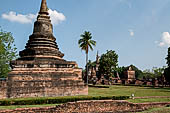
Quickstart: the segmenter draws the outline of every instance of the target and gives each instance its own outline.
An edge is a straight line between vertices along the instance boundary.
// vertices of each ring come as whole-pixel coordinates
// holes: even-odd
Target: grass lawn
[[[113,85],[108,88],[101,88],[89,87],[89,95],[104,96],[131,96],[132,93],[133,95],[134,93],[135,97],[140,97],[157,96],[170,96],[170,88],[160,88],[148,87],[132,86]],[[130,99],[127,101],[131,102],[136,103],[155,102],[170,102],[170,97],[166,97],[168,98],[151,98],[135,99]]]
[[[131,94],[135,94],[135,97],[153,96],[170,96],[170,88],[158,88],[148,87],[132,86],[128,86],[116,85],[112,85],[114,86],[110,86],[109,88],[101,88],[89,87],[89,95],[92,96],[96,95],[97,96],[131,96]]]
[[[153,102],[170,102],[170,98],[146,98],[142,99],[130,99],[127,101],[134,103],[140,103]]]
[[[0,106],[0,110],[5,109],[10,109],[23,108],[27,108],[40,107],[50,107],[58,105],[56,104],[45,104],[43,105],[21,105],[13,106],[15,105],[9,106]]]
[[[103,88],[89,87],[89,96],[131,96],[131,94],[135,94],[135,97],[139,97],[156,96],[170,96],[170,88],[158,88],[148,87],[132,86],[112,85],[114,86],[109,86],[109,88]],[[127,101],[135,103],[154,102],[170,102],[170,97],[166,97],[168,98],[151,98],[135,99],[130,99]],[[46,104],[44,105],[32,105],[16,106],[0,106],[0,109],[9,109],[22,108],[39,107],[43,107],[54,106],[57,104]],[[17,99],[17,100],[21,100],[24,98],[19,98],[21,99]],[[62,97],[56,97],[59,98],[64,98]],[[83,96],[79,96],[77,97],[81,97]],[[28,98],[26,99],[30,99],[32,98]]]

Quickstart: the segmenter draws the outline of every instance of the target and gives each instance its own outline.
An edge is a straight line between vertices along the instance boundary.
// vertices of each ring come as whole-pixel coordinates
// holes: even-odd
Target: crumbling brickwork
[[[7,92],[7,80],[5,79],[0,79],[0,99],[5,99],[7,95],[6,96]]]
[[[78,75],[69,73],[60,73],[55,72],[53,73],[32,73],[29,75],[28,75],[21,73],[23,75],[10,75],[8,83],[8,90],[7,94],[8,98],[31,97],[48,97],[63,96],[82,95],[87,95],[88,93],[88,89],[84,84],[80,78],[79,79]]]

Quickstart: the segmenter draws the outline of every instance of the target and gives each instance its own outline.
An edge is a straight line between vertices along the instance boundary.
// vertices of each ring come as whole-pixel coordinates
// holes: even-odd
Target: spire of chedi
[[[48,57],[46,56],[61,58],[65,55],[64,54],[60,52],[58,46],[56,42],[56,39],[53,34],[53,27],[51,23],[50,17],[48,11],[46,0],[42,0],[41,6],[36,22],[34,24],[33,34],[31,36],[30,34],[29,40],[25,47],[25,50],[21,51],[20,54],[21,58],[30,57],[34,57],[38,55],[42,57]]]
[[[39,14],[48,14],[48,10],[46,0],[42,0],[41,6]]]
[[[54,33],[53,32],[53,27],[51,23],[50,17],[48,11],[46,0],[42,0],[40,10],[38,15],[37,20],[34,24],[34,29],[33,33],[39,33],[45,35]]]

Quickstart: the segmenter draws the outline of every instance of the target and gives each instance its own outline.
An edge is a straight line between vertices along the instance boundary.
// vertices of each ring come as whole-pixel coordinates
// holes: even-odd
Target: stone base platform
[[[27,113],[27,112],[36,113],[71,113],[132,113],[144,111],[151,108],[159,107],[163,107],[170,104],[170,102],[163,103],[159,102],[161,103],[131,103],[126,101],[122,101],[106,100],[100,100],[96,101],[86,101],[70,102],[62,105],[58,105],[53,107],[49,107],[33,108],[20,108],[13,110],[1,110],[0,113],[18,113],[22,112]]]
[[[65,96],[84,95],[88,95],[88,86],[85,85],[81,79],[81,69],[65,68],[22,68],[20,69],[16,69],[9,73],[9,75],[7,83],[7,90],[6,94],[7,98],[17,98],[36,97],[48,97]]]

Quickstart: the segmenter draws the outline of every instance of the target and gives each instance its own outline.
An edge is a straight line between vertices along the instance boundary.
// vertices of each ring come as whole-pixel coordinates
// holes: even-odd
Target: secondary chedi
[[[79,66],[75,62],[71,61],[67,61],[63,59],[64,54],[60,52],[58,46],[56,42],[56,38],[53,35],[53,26],[52,26],[48,11],[46,0],[42,0],[40,11],[38,15],[37,20],[34,24],[34,28],[33,33],[29,38],[28,42],[26,45],[24,50],[19,52],[20,58],[11,62],[11,66],[12,70],[9,74],[7,81],[3,81],[4,87],[1,86],[0,89],[2,91],[0,94],[0,98],[8,98],[29,97],[49,97],[60,96],[83,95],[87,95],[88,93],[88,87],[84,83],[82,80],[82,69],[77,67]]]

